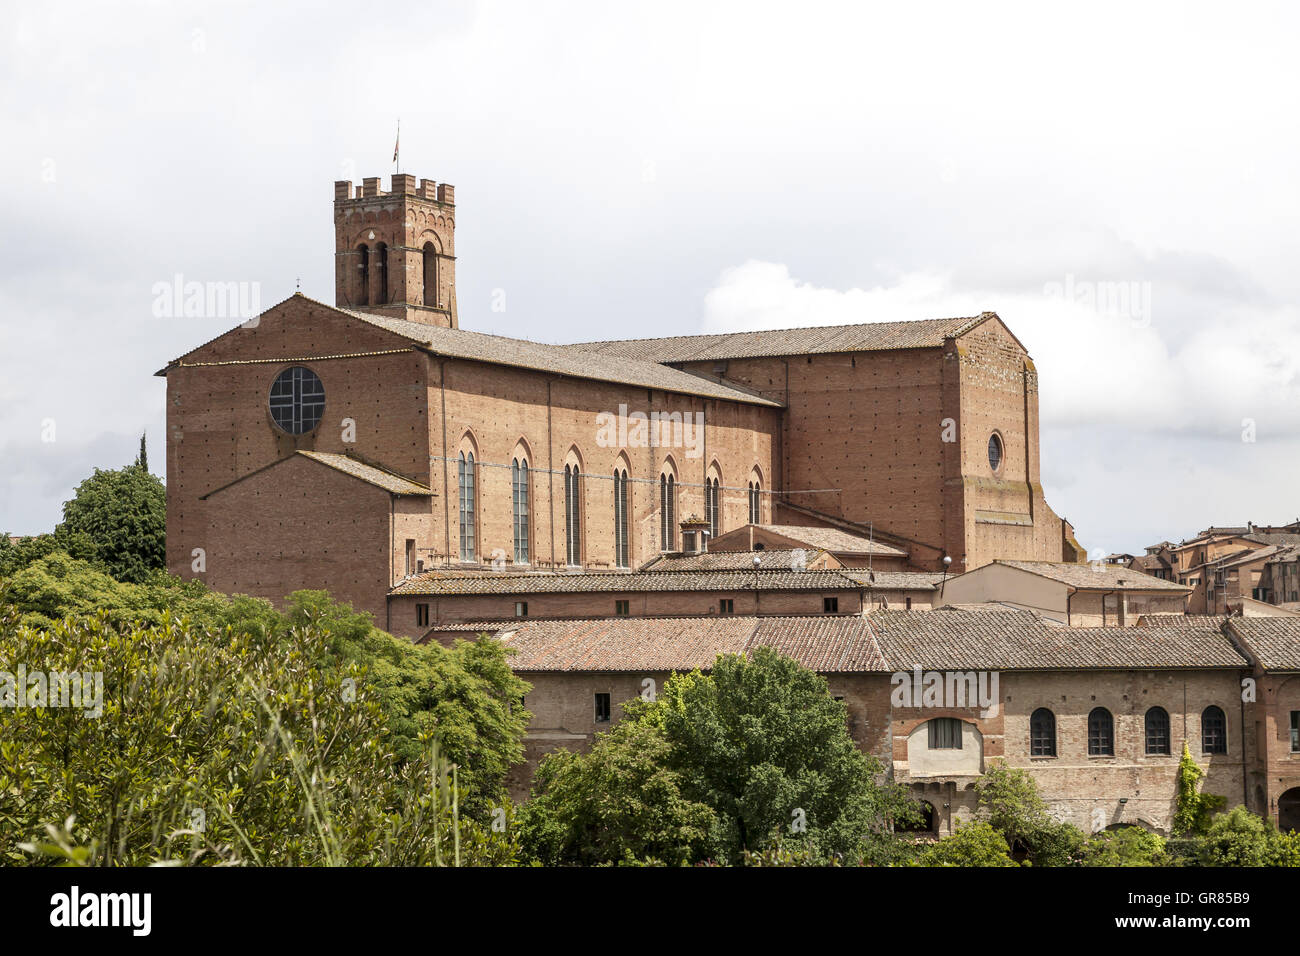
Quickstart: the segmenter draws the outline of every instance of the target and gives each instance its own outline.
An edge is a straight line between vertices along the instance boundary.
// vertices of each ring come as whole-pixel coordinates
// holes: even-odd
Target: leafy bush
[[[274,638],[228,628],[220,632],[167,618],[157,627],[114,628],[106,619],[70,621],[40,631],[17,624],[12,615],[0,619],[0,660],[23,663],[29,671],[101,672],[100,715],[70,707],[18,707],[5,714],[5,734],[0,743],[0,857],[12,862],[54,859],[98,865],[137,865],[161,862],[279,865],[354,864],[509,863],[515,851],[507,806],[471,816],[462,815],[456,773],[427,739],[421,758],[398,766],[388,745],[387,719],[359,664],[338,660],[322,665],[319,649],[326,636],[313,626],[294,627]],[[505,835],[493,831],[493,822],[508,824]]]
[[[1101,831],[1088,839],[1082,850],[1082,865],[1090,867],[1139,866],[1164,866],[1169,862],[1163,838],[1138,826],[1126,826],[1115,830]]]
[[[925,866],[997,867],[1013,867],[1018,865],[1009,855],[1007,842],[1001,833],[985,821],[973,821],[958,826],[954,833],[931,844],[919,855],[918,864]]]
[[[1204,866],[1300,866],[1300,844],[1294,834],[1281,834],[1271,820],[1264,819],[1240,805],[1212,820],[1201,841],[1198,856],[1199,863]]]

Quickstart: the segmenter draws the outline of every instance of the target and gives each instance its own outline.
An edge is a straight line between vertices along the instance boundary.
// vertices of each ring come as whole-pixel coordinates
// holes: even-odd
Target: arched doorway
[[[1278,811],[1278,826],[1281,831],[1300,830],[1300,787],[1295,787],[1286,791],[1279,796],[1277,801]]]
[[[921,821],[900,822],[895,824],[895,831],[901,833],[924,834],[932,834],[936,832],[934,806],[927,800],[921,799],[917,801],[921,816]]]

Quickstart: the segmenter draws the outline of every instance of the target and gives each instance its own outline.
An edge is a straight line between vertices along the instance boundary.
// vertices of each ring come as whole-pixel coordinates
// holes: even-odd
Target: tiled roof
[[[567,346],[551,345],[466,330],[441,327],[334,306],[297,294],[289,300],[296,298],[385,330],[445,356],[523,368],[583,379],[590,379],[770,407],[783,407],[783,403],[763,397],[737,385],[724,384],[652,362],[625,356],[577,352]],[[172,362],[157,374],[164,375],[172,368],[195,364],[246,364],[238,361],[215,363],[189,363],[186,358],[205,346],[201,345]]]
[[[826,570],[788,571],[627,572],[546,572],[523,573],[480,571],[466,572],[444,571],[426,572],[393,588],[392,594],[484,594],[505,595],[539,593],[558,593],[672,591],[809,591],[859,590],[862,585],[837,571]]]
[[[661,573],[671,571],[741,571],[754,569],[754,559],[758,558],[760,571],[782,570],[788,571],[794,568],[798,556],[795,549],[767,549],[760,551],[721,551],[698,554],[666,554],[655,557],[640,568],[642,572]],[[804,551],[803,558],[805,568],[811,565],[824,554],[820,549]]]
[[[723,384],[653,362],[625,356],[577,352],[566,346],[551,345],[466,330],[434,326],[348,309],[335,310],[424,345],[440,355],[512,366],[586,379],[591,379],[758,405],[781,407],[782,403],[762,397],[740,387]]]
[[[910,589],[931,590],[937,588],[944,575],[940,572],[898,571],[870,571],[865,568],[838,568],[838,573],[855,581],[862,587],[866,588],[896,590],[906,590]]]
[[[1063,583],[1079,589],[1126,590],[1160,590],[1185,592],[1190,589],[1176,583],[1156,578],[1132,568],[1121,568],[1107,565],[1007,560],[999,559],[993,563],[1015,568]]]
[[[835,528],[817,527],[793,525],[757,525],[759,529],[833,553],[850,553],[884,555],[902,557],[906,557],[906,552],[863,536],[857,535]]]
[[[917,667],[937,669],[1054,670],[1059,669],[1244,667],[1248,664],[1215,624],[1172,625],[1152,628],[1134,627],[1078,628],[1047,626],[1029,611],[937,610],[925,612],[875,611],[868,618],[886,660],[898,671]]]
[[[1152,613],[1139,615],[1138,620],[1138,626],[1172,626],[1189,625],[1221,627],[1227,615],[1198,615],[1175,613]]]
[[[1291,546],[1300,545],[1300,534],[1290,533],[1271,533],[1253,532],[1242,536],[1247,540],[1257,543],[1268,545],[1276,545]]]
[[[388,491],[396,495],[429,496],[433,494],[432,489],[411,480],[364,463],[344,455],[303,450],[298,450],[298,454]]]
[[[1300,670],[1300,617],[1234,617],[1229,620],[1228,625],[1256,657],[1266,670]]]
[[[617,618],[571,621],[522,619],[506,623],[458,625],[454,629],[490,631],[515,651],[510,667],[521,672],[592,671],[640,672],[709,669],[719,653],[750,653],[759,646],[769,646],[819,672],[887,673],[920,667],[928,669],[1050,670],[1246,668],[1248,663],[1221,630],[1221,620],[1154,627],[1074,628],[1048,625],[1026,611],[945,609],[932,611],[875,611],[866,616],[771,617]],[[1295,627],[1291,643],[1300,650],[1300,627]],[[1271,623],[1279,619],[1253,619]]]
[[[396,495],[413,496],[431,496],[435,493],[430,488],[412,480],[345,455],[300,450],[285,458],[278,459],[270,464],[257,469],[200,496],[201,500],[205,500],[254,476],[293,460],[297,455]]]
[[[773,330],[577,343],[566,347],[576,351],[668,363],[755,357],[941,347],[945,337],[961,335],[995,314],[985,313],[980,316],[893,322],[880,322]]]
[[[620,618],[580,621],[524,621],[499,627],[497,637],[516,652],[509,664],[516,671],[624,671],[642,672],[710,669],[719,654],[751,653],[759,646],[770,646],[815,671],[885,672],[889,670],[864,621],[859,616],[805,617]]]

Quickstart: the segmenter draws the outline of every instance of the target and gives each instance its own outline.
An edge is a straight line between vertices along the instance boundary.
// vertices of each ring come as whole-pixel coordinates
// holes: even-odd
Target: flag
[[[396,164],[398,163],[400,143],[400,119],[398,122],[397,137],[395,143],[393,162]]]

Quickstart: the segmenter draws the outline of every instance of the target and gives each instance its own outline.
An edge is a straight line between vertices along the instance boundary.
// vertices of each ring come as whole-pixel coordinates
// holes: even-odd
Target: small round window
[[[318,377],[310,370],[304,367],[292,367],[283,371],[276,379],[271,388],[269,403],[271,415],[276,425],[289,434],[298,435],[307,433],[318,425],[323,415],[325,396],[323,385]]]
[[[997,472],[999,469],[1003,459],[1003,445],[999,436],[995,433],[990,436],[988,443],[988,459],[992,471]]]

